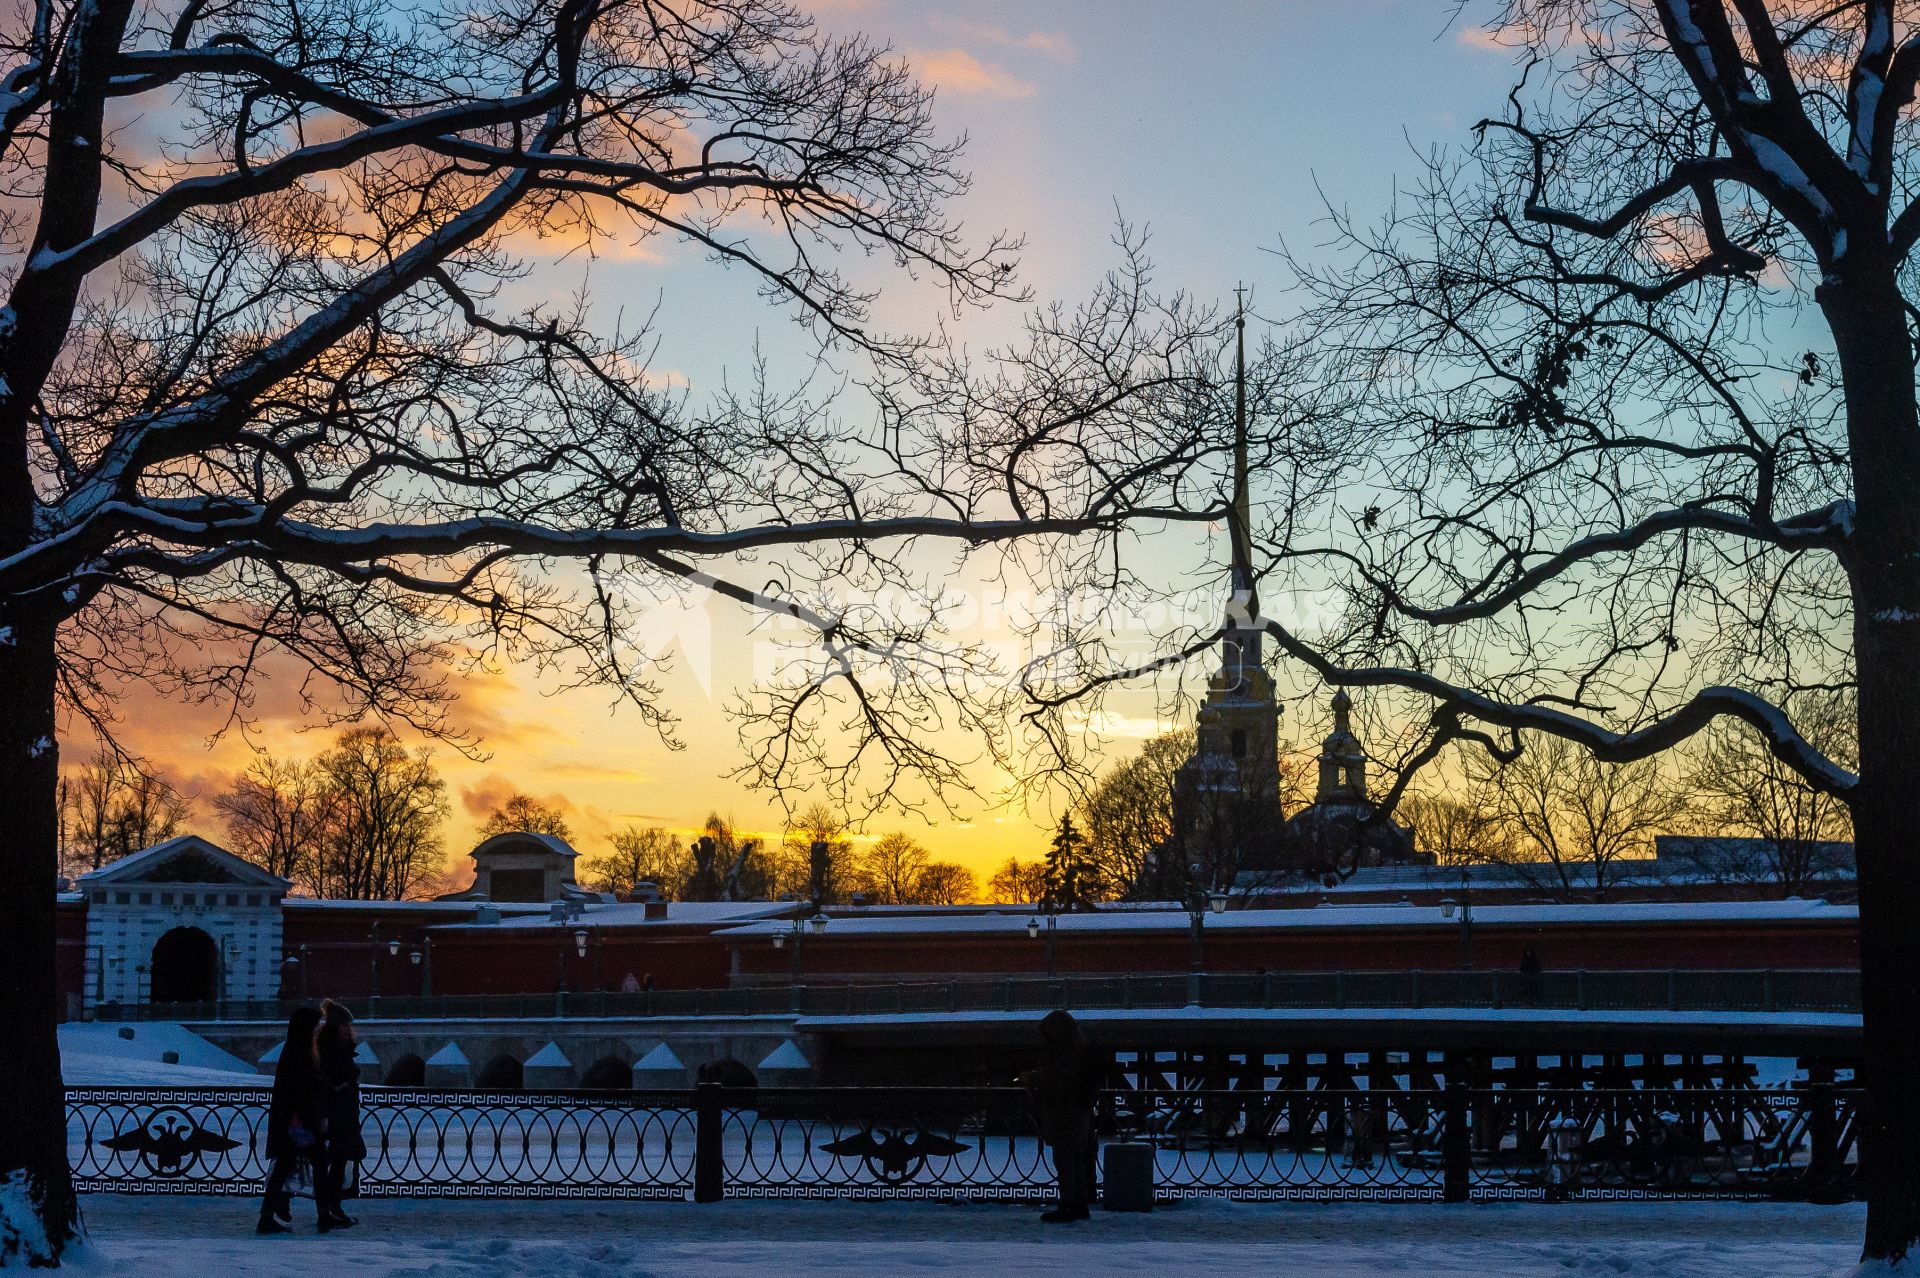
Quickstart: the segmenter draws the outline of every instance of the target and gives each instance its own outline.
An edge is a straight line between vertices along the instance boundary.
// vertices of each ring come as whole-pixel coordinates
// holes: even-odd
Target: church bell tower
[[[1214,879],[1229,879],[1240,862],[1276,837],[1283,820],[1278,787],[1278,707],[1273,680],[1263,665],[1261,620],[1252,561],[1244,339],[1244,309],[1236,318],[1234,493],[1228,517],[1231,546],[1231,589],[1221,643],[1220,660],[1197,716],[1195,752],[1176,774],[1174,800],[1175,842],[1182,846],[1166,850],[1201,866]]]

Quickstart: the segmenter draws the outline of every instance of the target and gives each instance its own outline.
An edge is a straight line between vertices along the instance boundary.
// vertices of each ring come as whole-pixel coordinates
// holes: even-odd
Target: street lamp
[[[579,928],[572,932],[577,955],[582,959],[586,956],[589,934],[588,930],[584,928]]]
[[[1200,1000],[1201,977],[1205,969],[1204,956],[1204,921],[1208,913],[1224,913],[1231,895],[1223,888],[1204,889],[1201,865],[1196,863],[1189,866],[1188,888],[1185,904],[1190,920],[1190,934],[1192,943],[1188,989],[1188,1003],[1197,1005]]]
[[[1044,926],[1046,944],[1046,972],[1049,978],[1056,976],[1056,954],[1057,914],[1052,900],[1046,900],[1041,903],[1041,915],[1029,918],[1026,927],[1029,939],[1038,939]]]
[[[1460,897],[1458,901],[1450,897],[1441,899],[1440,909],[1443,920],[1451,920],[1459,914],[1463,969],[1472,970],[1474,966],[1473,950],[1471,884],[1467,872],[1462,871],[1460,881]]]
[[[809,935],[818,936],[824,934],[828,924],[828,916],[818,912],[804,919],[797,911],[785,930],[775,932],[772,938],[774,949],[790,949],[790,985],[797,986],[800,980],[804,945]]]

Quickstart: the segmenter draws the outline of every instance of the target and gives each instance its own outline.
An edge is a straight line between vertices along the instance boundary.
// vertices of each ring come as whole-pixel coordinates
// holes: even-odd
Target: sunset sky
[[[897,48],[938,92],[936,113],[946,132],[970,134],[967,163],[976,185],[957,210],[977,238],[1003,227],[1027,238],[1020,274],[1038,301],[1081,298],[1115,261],[1111,240],[1116,215],[1149,228],[1160,282],[1213,299],[1246,282],[1265,316],[1286,312],[1278,242],[1311,252],[1324,200],[1364,216],[1385,210],[1416,149],[1469,144],[1473,121],[1500,109],[1511,60],[1431,0],[1255,3],[1089,0],[1036,3],[811,0],[829,30],[864,32]],[[519,667],[462,673],[455,721],[477,737],[484,759],[438,749],[455,807],[446,846],[462,864],[475,828],[497,802],[517,789],[566,808],[582,854],[600,853],[611,830],[628,823],[690,829],[716,808],[749,829],[779,832],[779,809],[724,778],[740,759],[734,728],[721,711],[728,692],[752,678],[753,649],[732,612],[691,608],[674,621],[682,655],[664,681],[688,748],[674,754],[605,691],[554,692],[536,671]],[[773,359],[798,365],[811,348],[786,317],[759,300],[744,272],[719,270],[696,253],[657,240],[592,262],[595,293],[630,314],[656,309],[660,344],[651,375],[696,397],[745,367],[757,342]],[[331,740],[300,703],[297,672],[280,672],[259,691],[256,734],[219,737],[223,710],[130,698],[122,727],[127,741],[190,793],[208,797],[246,764],[255,745],[283,753],[312,754]],[[906,828],[940,854],[984,873],[1011,854],[1037,857],[1045,847],[1044,814],[982,803],[958,820],[878,822],[867,833]],[[521,246],[536,267],[524,288],[558,298],[575,289],[589,264],[538,242]],[[878,311],[895,328],[927,328],[939,318],[939,298],[896,274]],[[1017,306],[961,321],[968,342],[987,346],[1015,331]],[[1158,729],[1151,696],[1108,730],[1131,745]],[[1318,737],[1323,726],[1288,722],[1283,737]],[[217,839],[219,828],[203,810],[194,825]],[[980,787],[991,796],[1001,782],[983,772]],[[67,758],[86,751],[77,733]]]

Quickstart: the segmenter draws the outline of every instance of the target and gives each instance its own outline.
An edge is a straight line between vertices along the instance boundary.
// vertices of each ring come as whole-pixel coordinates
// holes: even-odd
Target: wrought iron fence
[[[1102,1139],[1151,1146],[1155,1192],[1163,1198],[1442,1200],[1556,1197],[1845,1198],[1862,1189],[1854,1136],[1860,1097],[1853,1089],[1813,1086],[1787,1090],[1345,1089],[1182,1090],[1142,1088],[1101,1094],[1095,1116]],[[835,1198],[1030,1200],[1050,1194],[1054,1169],[1026,1093],[1016,1089],[742,1089],[707,1086],[672,1092],[527,1093],[367,1088],[363,1108],[368,1155],[359,1174],[362,1194],[372,1197]],[[260,1089],[72,1088],[67,1095],[69,1154],[82,1191],[251,1194],[262,1190],[268,1092]]]
[[[1460,1008],[1618,1011],[1859,1012],[1858,973],[1846,970],[1722,970],[1650,969],[1541,972],[1465,970],[1160,974],[972,979],[941,982],[736,986],[718,989],[453,996],[397,996],[365,1000],[362,1011],[383,1018],[689,1017],[789,1015],[832,1016],[943,1012],[1178,1008],[1187,1005],[1279,1009]],[[284,1020],[298,1001],[231,1000],[223,1002],[101,1005],[93,1011],[99,1020]]]
[[[1218,1195],[1247,1199],[1370,1199],[1660,1198],[1689,1197],[1839,1199],[1856,1196],[1863,1187],[1853,1136],[1860,1094],[1850,1089],[1816,1086],[1798,1089],[1438,1089],[1129,1090],[1105,1097],[1102,1124],[1118,1138],[1153,1146],[1156,1193],[1164,1198]]]

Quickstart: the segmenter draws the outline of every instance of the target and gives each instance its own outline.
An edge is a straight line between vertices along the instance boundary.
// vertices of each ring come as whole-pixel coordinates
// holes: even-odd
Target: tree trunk
[[[57,749],[55,743],[55,621],[46,617],[0,608],[0,831],[0,939],[0,1153],[0,1268],[12,1264],[57,1264],[63,1250],[82,1235],[67,1159],[64,1104],[56,1029],[55,940]]]
[[[1859,1144],[1869,1195],[1864,1259],[1898,1260],[1920,1240],[1920,998],[1920,866],[1912,854],[1913,797],[1920,792],[1920,498],[1920,422],[1916,418],[1913,354],[1892,265],[1872,273],[1875,287],[1850,289],[1851,297],[1822,296],[1843,370],[1854,483],[1855,528],[1848,566],[1852,580],[1860,762],[1859,784],[1851,797],[1858,867],[1863,1023],[1862,1078],[1868,1098]]]

